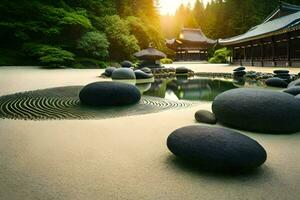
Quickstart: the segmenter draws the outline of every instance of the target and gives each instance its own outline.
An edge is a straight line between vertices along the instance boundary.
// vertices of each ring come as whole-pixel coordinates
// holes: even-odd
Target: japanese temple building
[[[217,41],[215,40],[210,39],[205,36],[201,29],[200,29],[183,28],[180,34],[178,39],[174,39],[168,40],[166,42],[167,47],[175,51],[176,53],[176,61],[194,61],[207,60],[207,50],[211,47],[217,43]]]
[[[233,52],[232,61],[235,64],[239,64],[247,66],[300,66],[300,6],[293,5],[281,2],[280,6],[268,17],[263,22],[263,23],[252,28],[247,32],[238,36],[226,39],[219,39],[219,44],[231,48]]]

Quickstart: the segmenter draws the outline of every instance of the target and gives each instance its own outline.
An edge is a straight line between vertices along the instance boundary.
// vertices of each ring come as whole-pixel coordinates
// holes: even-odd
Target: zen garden
[[[0,5],[0,200],[52,200],[56,199],[85,200],[159,200],[233,200],[237,199],[293,200],[300,199],[300,0],[294,0],[115,0],[1,0]]]

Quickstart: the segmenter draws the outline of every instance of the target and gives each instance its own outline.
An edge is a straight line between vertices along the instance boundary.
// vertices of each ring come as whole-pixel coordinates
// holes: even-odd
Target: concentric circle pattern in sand
[[[68,87],[63,87],[46,89],[13,94],[0,97],[0,118],[31,120],[47,120],[54,119],[52,120],[67,119],[94,119],[109,118],[142,114],[158,112],[170,109],[176,109],[189,107],[195,104],[184,101],[170,101],[165,99],[147,96],[143,96],[139,104],[129,106],[117,107],[101,107],[93,108],[81,105],[78,95],[82,86],[70,86]]]

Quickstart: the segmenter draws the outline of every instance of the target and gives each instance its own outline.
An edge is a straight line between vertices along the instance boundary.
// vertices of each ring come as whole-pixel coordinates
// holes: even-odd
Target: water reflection
[[[211,79],[205,78],[195,78],[189,79],[181,77],[176,79],[159,79],[154,81],[151,86],[148,90],[143,92],[144,95],[146,95],[164,98],[172,100],[182,100],[203,101],[211,101],[219,94],[225,91],[236,88],[232,80]]]

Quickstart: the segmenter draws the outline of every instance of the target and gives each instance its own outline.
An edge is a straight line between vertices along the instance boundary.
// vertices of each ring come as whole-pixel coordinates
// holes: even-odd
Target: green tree
[[[77,48],[83,51],[88,56],[99,58],[103,59],[107,57],[109,53],[108,51],[109,43],[107,39],[105,34],[104,33],[94,32],[88,32],[83,35],[78,42],[78,44]]]

